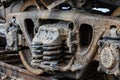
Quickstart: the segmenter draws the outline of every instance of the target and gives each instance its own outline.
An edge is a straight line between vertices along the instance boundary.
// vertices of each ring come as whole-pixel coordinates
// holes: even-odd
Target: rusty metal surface
[[[39,75],[45,72],[43,70],[34,68],[30,66],[30,62],[29,64],[27,60],[26,61],[24,54],[26,54],[22,52],[24,51],[20,51],[19,53],[21,60],[26,68],[33,73],[37,75]],[[27,51],[26,55],[27,53],[28,53]],[[29,55],[27,55],[27,56],[28,56]]]
[[[68,70],[70,69],[72,71],[79,70],[77,69],[81,69],[84,67],[80,67],[76,66],[77,65],[75,64],[84,66],[88,64],[93,56],[94,56],[94,52],[96,51],[97,43],[97,42],[104,31],[108,31],[111,25],[116,25],[117,29],[119,26],[119,19],[117,18],[111,18],[103,16],[94,15],[85,13],[84,12],[76,11],[52,11],[54,12],[48,11],[38,11],[40,12],[19,13],[9,14],[8,16],[8,20],[11,19],[12,15],[14,15],[16,17],[17,23],[21,25],[21,28],[24,33],[26,39],[28,39],[28,44],[32,43],[31,42],[28,37],[26,31],[25,27],[22,26],[24,26],[22,20],[23,22],[25,18],[29,18],[33,19],[34,22],[36,19],[37,18],[44,19],[48,18],[49,19],[55,19],[68,21],[73,22],[74,26],[73,32],[71,33],[76,34],[76,35],[77,36],[73,36],[77,39],[71,42],[72,43],[74,42],[75,45],[78,45],[77,51],[75,53],[76,56],[75,57],[74,55],[75,59],[72,59],[76,62],[68,67],[70,68],[64,68],[62,69]],[[79,35],[78,32],[80,23],[81,24],[85,24],[83,23],[90,24],[92,26],[93,26],[94,31],[93,38],[91,44],[88,48],[87,50],[88,50],[87,52],[83,53],[81,52],[83,52],[78,43],[79,43],[78,37],[77,35]],[[34,13],[34,17],[32,14],[30,13]],[[25,17],[20,17],[23,16]],[[27,17],[26,15],[27,13]],[[79,53],[80,52],[82,53]],[[83,54],[85,55],[82,55]]]
[[[34,0],[26,0],[23,4],[20,9],[21,12],[25,11],[26,9],[32,6],[37,7],[37,5]]]
[[[120,16],[120,7],[119,7],[116,9],[115,10],[112,14],[112,16]]]
[[[50,3],[52,4],[46,5],[48,9],[49,10],[53,9],[53,8],[62,3],[68,0],[54,0],[54,2]],[[43,2],[44,4],[44,0],[40,0]]]
[[[13,66],[2,62],[0,62],[0,73],[4,74],[4,77],[6,74],[6,79],[2,79],[2,80],[6,80],[7,78],[8,77],[9,77],[13,79],[15,79],[19,80],[17,79],[22,80],[53,80],[53,78],[49,77],[36,76],[27,70]],[[1,76],[1,78],[2,78],[2,77]]]
[[[119,70],[119,52],[120,46],[119,48],[120,34],[120,21],[119,17],[114,17],[120,15],[119,12],[119,8],[117,2],[120,2],[116,0],[114,1],[112,0],[113,4],[109,0],[105,1],[101,0],[93,0],[89,1],[85,0],[2,0],[0,7],[0,12],[1,10],[0,16],[1,22],[0,29],[3,30],[2,28],[3,26],[5,31],[4,33],[4,37],[1,36],[1,40],[0,40],[2,43],[2,39],[6,39],[6,44],[3,45],[5,46],[0,46],[0,47],[4,48],[0,51],[2,56],[3,56],[4,52],[9,55],[13,52],[17,52],[17,56],[18,56],[18,52],[21,59],[21,60],[26,68],[31,72],[37,75],[39,75],[45,72],[52,74],[56,75],[54,76],[60,75],[64,77],[68,76],[68,77],[77,79],[81,78],[89,64],[92,63],[97,60],[99,64],[95,65],[100,67],[98,67],[98,69],[109,74],[120,75]],[[105,8],[109,10],[107,13],[105,13],[101,11],[94,11],[93,8]],[[7,60],[7,61],[16,62],[16,58],[14,58],[15,61],[11,60]],[[11,57],[15,57],[16,53]],[[103,42],[103,45],[99,44]],[[10,58],[6,56],[5,56],[5,58]],[[2,63],[3,67],[5,64]],[[5,65],[8,66],[9,68],[9,65]],[[11,69],[6,68],[9,70]],[[97,71],[96,67],[95,68]]]

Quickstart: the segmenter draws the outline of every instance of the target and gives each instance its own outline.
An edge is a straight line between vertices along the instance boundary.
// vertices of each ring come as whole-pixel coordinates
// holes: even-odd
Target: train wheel
[[[30,50],[28,49],[24,50],[23,50],[19,52],[20,57],[22,62],[27,69],[34,74],[39,75],[43,73],[44,71],[40,69],[36,69],[38,68],[32,66],[31,63],[31,57]]]
[[[44,71],[42,69],[38,69],[36,66],[32,66],[31,63],[32,57],[31,52],[28,46],[28,44],[24,44],[27,46],[23,47],[24,49],[20,51],[19,50],[19,55],[23,64],[25,67],[27,69],[31,72],[36,75],[39,75],[43,73]],[[35,11],[36,10],[37,11],[38,10],[37,7],[38,6],[34,0],[26,0],[22,6],[21,7],[20,12],[31,11]],[[29,35],[27,35],[31,37],[31,33],[27,32]],[[25,43],[27,43],[27,39],[26,38]],[[27,30],[25,31],[30,31],[28,30]],[[41,8],[40,7],[40,9],[41,9]],[[29,25],[29,27],[30,27],[30,26]],[[32,28],[32,30],[33,30],[33,29]],[[32,32],[32,34],[33,34],[33,33]]]

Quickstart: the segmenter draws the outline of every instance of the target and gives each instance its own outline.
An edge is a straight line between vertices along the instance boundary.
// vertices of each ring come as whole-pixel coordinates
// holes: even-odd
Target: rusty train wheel
[[[31,61],[30,58],[31,60],[31,55],[29,51],[30,50],[22,50],[24,51],[20,51],[19,54],[22,62],[26,68],[34,74],[39,75],[43,73],[44,71],[40,69],[38,69],[32,66],[31,67],[31,63],[30,65]]]
[[[36,66],[33,66],[31,64],[32,55],[31,55],[31,52],[28,46],[28,44],[25,44],[27,46],[27,49],[21,50],[21,51],[19,51],[19,55],[21,60],[26,69],[28,69],[29,71],[32,72],[33,74],[35,74],[35,75],[39,75],[45,72],[42,69],[38,69]],[[26,0],[25,3],[21,6],[21,8],[20,8],[20,12],[25,12],[25,11],[33,11],[33,10],[39,10],[37,8],[38,5],[35,2],[34,0]],[[28,33],[28,36],[32,36],[27,32]],[[26,42],[27,41],[27,39],[25,39],[25,42],[28,43]],[[27,31],[27,30],[26,30]]]

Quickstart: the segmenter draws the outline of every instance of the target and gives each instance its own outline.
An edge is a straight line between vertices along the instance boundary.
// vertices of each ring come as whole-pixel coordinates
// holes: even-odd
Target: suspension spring
[[[62,45],[44,45],[43,48],[44,52],[43,53],[43,62],[41,64],[48,66],[55,67],[62,61],[62,55],[63,57],[62,50]]]
[[[32,60],[31,64],[33,65],[37,65],[38,66],[41,62],[43,57],[43,53],[42,55],[43,51],[42,44],[37,44],[33,43],[32,46]]]
[[[69,52],[69,48],[65,42],[64,45],[64,49],[63,54],[64,52],[64,57],[65,61],[63,62],[68,63],[69,63],[70,59],[72,58],[73,54]]]

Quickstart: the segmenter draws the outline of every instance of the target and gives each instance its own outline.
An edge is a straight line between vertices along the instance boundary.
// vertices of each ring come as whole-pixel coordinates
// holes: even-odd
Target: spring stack
[[[37,44],[33,43],[32,46],[32,60],[31,64],[34,65],[38,66],[41,62],[43,57],[43,53],[42,55],[43,51],[42,44]]]
[[[73,54],[69,52],[69,46],[68,48],[67,43],[64,43],[64,49],[63,54],[64,52],[64,57],[65,61],[63,62],[68,63],[69,63],[70,59],[72,58]]]
[[[62,60],[62,55],[63,57],[62,50],[62,45],[60,44],[52,45],[48,44],[50,45],[45,45],[44,43],[43,50],[44,50],[43,55],[43,62],[41,64],[52,67],[56,67]]]

